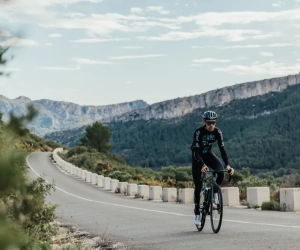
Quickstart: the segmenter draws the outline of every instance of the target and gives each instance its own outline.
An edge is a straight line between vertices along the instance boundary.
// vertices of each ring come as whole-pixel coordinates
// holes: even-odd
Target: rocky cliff
[[[18,116],[25,114],[27,105],[32,103],[39,112],[39,113],[36,119],[28,127],[30,131],[38,135],[43,135],[55,131],[70,129],[93,123],[94,121],[101,120],[110,116],[120,115],[120,114],[145,107],[149,104],[141,100],[117,104],[98,106],[82,106],[75,103],[46,100],[47,99],[33,101],[26,97],[21,96],[15,99],[10,99],[0,95],[0,112],[3,113],[3,120],[5,121],[9,118],[9,113],[12,112]]]
[[[117,122],[125,122],[135,120],[166,119],[179,117],[191,112],[196,109],[201,108],[208,108],[214,106],[219,106],[227,103],[233,100],[239,99],[243,99],[265,94],[271,92],[278,92],[283,90],[290,86],[300,83],[300,74],[292,75],[281,77],[239,84],[211,91],[198,95],[180,98],[157,103],[145,107],[141,109],[132,111],[121,115],[113,116],[101,120],[106,123]]]

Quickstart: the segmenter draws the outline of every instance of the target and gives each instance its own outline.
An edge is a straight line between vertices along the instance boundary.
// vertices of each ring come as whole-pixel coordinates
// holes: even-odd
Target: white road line
[[[95,200],[89,199],[79,196],[72,194],[56,186],[55,187],[56,189],[66,194],[77,198],[83,200],[90,202],[98,203],[108,205],[126,208],[140,210],[152,212],[174,215],[186,217],[191,217],[195,215],[188,215],[177,213],[168,212],[157,210],[147,209],[136,207],[126,206],[113,203],[109,203]],[[300,229],[300,226],[282,225],[278,224],[258,223],[242,221],[232,220],[223,219],[223,221],[236,223],[247,224],[255,225],[268,226],[279,227]],[[31,166],[28,161],[28,159],[33,153],[29,154],[26,159],[28,165],[35,174],[40,177],[44,178],[36,172]],[[46,179],[45,181],[49,183]]]
[[[277,224],[260,223],[255,223],[251,222],[241,221],[231,220],[223,219],[223,221],[236,223],[249,224],[256,225],[271,226],[278,227],[293,228],[300,229],[300,226],[283,225]]]

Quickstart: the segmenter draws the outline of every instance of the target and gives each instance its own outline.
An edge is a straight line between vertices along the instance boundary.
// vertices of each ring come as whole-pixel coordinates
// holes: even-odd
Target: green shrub
[[[115,171],[111,173],[107,176],[110,177],[112,179],[117,179],[121,182],[128,182],[128,179],[129,181],[132,177],[133,176],[128,173],[119,171]]]
[[[280,211],[280,204],[276,201],[272,201],[268,202],[263,202],[261,206],[261,209],[264,210]]]
[[[45,203],[46,197],[54,188],[53,184],[47,184],[43,178],[38,178],[34,180],[29,179],[25,159],[27,154],[20,150],[20,148],[14,147],[16,140],[27,135],[28,131],[24,127],[25,123],[31,121],[34,116],[34,110],[29,110],[29,114],[18,118],[12,115],[10,120],[7,125],[2,122],[0,113],[0,249],[21,249],[44,250],[51,249],[50,245],[51,237],[55,231],[50,224],[55,219],[55,210],[56,206]]]
[[[67,157],[71,157],[76,154],[80,154],[88,151],[88,148],[84,146],[77,146],[75,147],[70,149],[67,154]]]

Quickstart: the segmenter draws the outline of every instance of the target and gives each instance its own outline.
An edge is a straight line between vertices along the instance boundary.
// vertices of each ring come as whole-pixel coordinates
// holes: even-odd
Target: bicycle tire
[[[200,222],[201,220],[201,225],[199,226],[196,225],[196,228],[199,230],[197,231],[202,231],[202,230],[204,227],[206,219],[206,211],[205,213],[204,209],[205,208],[201,209],[200,215],[201,217]]]
[[[219,185],[215,184],[213,189],[217,189],[218,196],[219,200],[219,204],[218,205],[214,204],[214,192],[211,193],[210,210],[210,212],[211,226],[214,233],[218,233],[220,229],[222,224],[223,212],[223,201],[221,189]],[[220,217],[217,224],[215,225],[213,217],[216,211],[220,216]]]
[[[199,226],[196,225],[196,229],[197,227],[198,231],[202,231],[202,230],[204,227],[206,220],[206,213],[207,215],[206,211],[207,205],[205,205],[205,201],[206,203],[209,197],[208,195],[206,198],[206,200],[204,200],[200,208],[200,212],[201,220],[200,218],[201,225]],[[203,192],[202,193],[204,196]]]

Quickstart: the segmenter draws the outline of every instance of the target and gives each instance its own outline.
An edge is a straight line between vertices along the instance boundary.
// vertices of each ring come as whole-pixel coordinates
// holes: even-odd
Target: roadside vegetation
[[[28,174],[29,168],[26,162],[27,156],[32,152],[51,152],[56,148],[63,146],[51,140],[46,140],[30,133],[26,126],[35,119],[38,113],[34,106],[28,104],[26,114],[18,117],[11,113],[8,122],[3,121],[3,115],[0,111],[0,250],[90,250],[115,249],[124,250],[128,248],[119,242],[116,243],[109,240],[105,234],[97,236],[80,230],[72,226],[59,223],[55,215],[55,211],[58,205],[46,203],[46,196],[55,190],[55,185],[52,183],[46,183],[44,179],[40,177],[35,179],[31,179]],[[4,48],[0,46],[0,77],[5,77],[9,75],[5,70],[5,66],[10,59],[7,53],[10,48]],[[0,0],[0,4],[9,3],[9,0]]]
[[[153,186],[157,185],[164,187],[187,188],[194,187],[191,170],[191,166],[180,166],[182,167],[167,166],[163,167],[159,170],[153,170],[152,168],[136,167],[129,166],[123,158],[109,152],[110,145],[111,133],[107,127],[98,122],[88,127],[85,135],[77,146],[60,152],[59,155],[65,160],[83,169],[119,180],[124,182],[142,184]],[[250,167],[245,167],[239,170],[236,170],[231,182],[227,182],[228,177],[226,173],[223,186],[232,186],[239,187],[241,204],[246,205],[246,193],[247,187],[261,187],[266,186],[270,187],[271,197],[271,201],[263,205],[260,209],[271,210],[280,210],[279,199],[279,189],[283,187],[300,187],[300,170],[294,169],[290,169],[287,173],[283,170],[282,175],[278,175],[277,171],[273,172],[264,173],[260,175],[252,175]],[[108,146],[102,149],[98,146],[101,143]],[[96,140],[99,144],[95,143]]]

